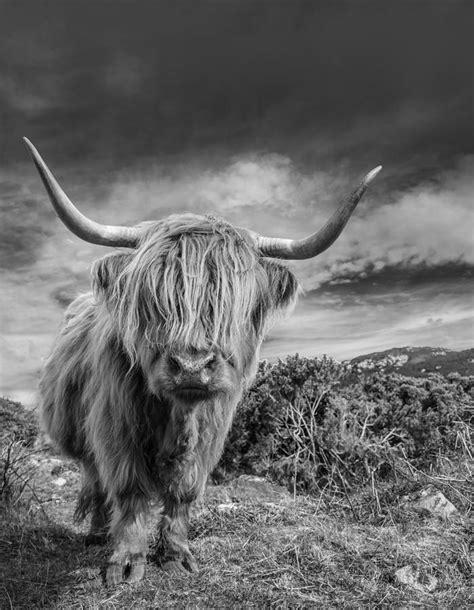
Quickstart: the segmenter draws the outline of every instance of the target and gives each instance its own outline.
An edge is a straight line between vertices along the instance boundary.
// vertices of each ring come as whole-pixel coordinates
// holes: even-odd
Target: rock
[[[280,506],[283,504],[293,502],[293,498],[289,493],[286,488],[269,482],[265,478],[251,475],[242,475],[226,485],[213,485],[209,484],[206,488],[204,497],[194,504],[194,515],[198,517],[207,510],[209,506],[213,506],[220,512],[230,512],[238,509],[241,503],[250,502],[256,502],[268,506]]]
[[[53,483],[59,487],[66,485],[67,481],[67,480],[61,477],[60,477],[53,481]]]
[[[227,487],[219,485],[208,484],[205,490],[203,497],[198,499],[193,506],[193,513],[196,518],[198,518],[207,511],[209,506],[217,507],[222,505],[223,506],[232,502]]]
[[[215,485],[208,485],[206,488],[204,497],[207,504],[225,504],[231,502],[231,498],[228,490],[225,486]]]
[[[229,491],[232,501],[242,501],[255,500],[272,503],[291,500],[289,492],[283,487],[269,482],[262,477],[247,475],[241,475],[231,483]]]
[[[238,510],[239,506],[242,506],[238,504],[240,503],[235,503],[229,502],[231,503],[219,504],[215,507],[217,511],[226,513],[227,512],[232,512],[236,510]]]
[[[412,508],[419,513],[431,516],[435,516],[442,519],[448,519],[458,511],[453,504],[447,499],[441,491],[430,485],[417,493],[415,497],[411,498],[412,502]]]
[[[424,593],[430,593],[435,590],[438,582],[434,576],[427,574],[422,574],[419,569],[409,565],[407,565],[395,571],[395,579],[399,582],[412,588]]]

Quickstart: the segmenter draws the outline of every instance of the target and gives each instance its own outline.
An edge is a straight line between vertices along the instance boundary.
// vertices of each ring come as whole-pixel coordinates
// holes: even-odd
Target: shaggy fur
[[[252,244],[231,225],[212,217],[181,215],[148,225],[137,250],[116,252],[96,262],[93,268],[93,292],[79,297],[67,310],[64,326],[43,373],[41,384],[43,423],[50,436],[66,454],[82,462],[83,484],[76,513],[79,520],[92,512],[91,535],[94,540],[108,532],[114,540],[114,551],[109,564],[108,579],[113,582],[137,580],[144,574],[146,546],[145,520],[150,500],[157,496],[163,504],[158,553],[162,565],[170,569],[197,569],[186,540],[190,504],[204,489],[206,478],[219,459],[237,403],[255,375],[258,350],[271,316],[292,307],[298,290],[296,280],[286,267],[258,256]],[[211,353],[212,362],[206,369],[206,393],[177,385],[172,366],[174,355],[192,358]]]

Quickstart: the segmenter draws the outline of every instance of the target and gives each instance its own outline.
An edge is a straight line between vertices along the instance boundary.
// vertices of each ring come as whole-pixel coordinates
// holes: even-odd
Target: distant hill
[[[385,372],[396,372],[404,375],[417,377],[426,375],[430,373],[438,373],[444,375],[455,372],[465,376],[474,375],[474,348],[460,351],[456,351],[443,348],[423,347],[402,347],[360,356],[348,361],[363,370],[381,370]]]

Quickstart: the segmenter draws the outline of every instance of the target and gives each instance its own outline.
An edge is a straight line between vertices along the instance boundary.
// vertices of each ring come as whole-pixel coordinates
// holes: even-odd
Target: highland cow
[[[64,326],[43,372],[40,384],[43,424],[52,441],[67,455],[80,461],[84,478],[75,515],[81,520],[91,513],[90,540],[99,542],[110,535],[114,549],[108,565],[107,580],[111,584],[141,580],[145,571],[147,540],[146,520],[151,499],[159,499],[161,508],[156,555],[162,567],[169,571],[197,571],[197,566],[189,548],[187,536],[190,506],[203,492],[208,475],[218,462],[237,404],[255,376],[260,345],[272,317],[293,307],[298,291],[298,282],[289,269],[271,258],[297,259],[312,258],[327,248],[338,237],[366,188],[381,168],[373,169],[321,230],[302,241],[265,237],[212,216],[178,215],[133,227],[103,226],[83,216],[67,197],[32,144],[25,140],[57,214],[67,227],[79,237],[92,243],[126,248],[105,256],[92,266],[93,292],[78,297],[66,311]]]

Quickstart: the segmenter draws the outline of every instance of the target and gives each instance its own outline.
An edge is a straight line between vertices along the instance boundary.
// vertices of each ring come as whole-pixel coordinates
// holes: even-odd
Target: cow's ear
[[[300,289],[297,279],[287,267],[273,260],[262,258],[261,263],[266,272],[269,282],[269,291],[275,310],[284,309],[293,306],[299,293]]]
[[[94,290],[97,294],[101,294],[107,297],[120,293],[119,279],[131,256],[131,252],[115,252],[104,257],[94,262],[91,270]]]

